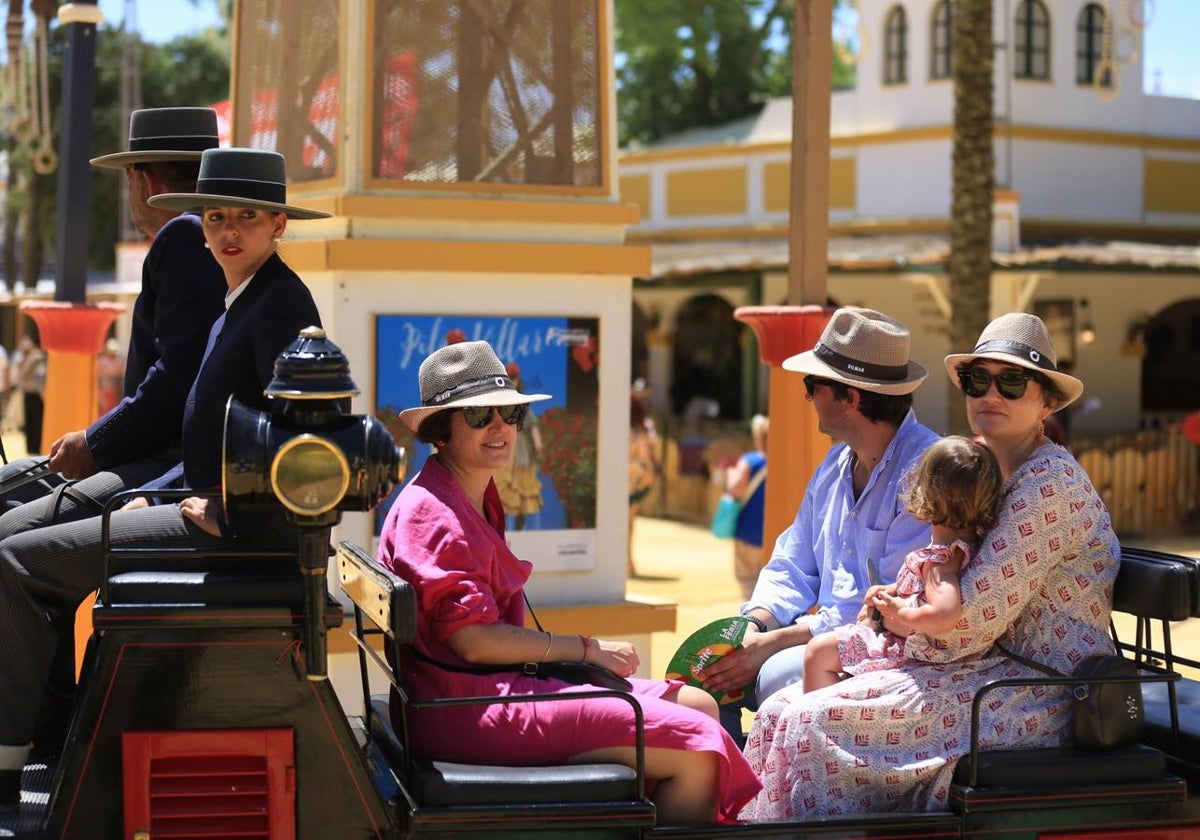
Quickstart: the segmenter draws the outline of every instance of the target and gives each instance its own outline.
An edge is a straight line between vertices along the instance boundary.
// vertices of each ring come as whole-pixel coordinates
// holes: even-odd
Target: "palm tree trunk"
[[[990,296],[992,209],[994,184],[993,109],[993,0],[956,0],[954,14],[953,67],[955,103],[952,167],[952,205],[950,251],[947,264],[950,297],[953,307],[949,325],[950,352],[970,351],[988,321]],[[965,433],[968,427],[962,393],[950,382],[949,427],[952,432]]]

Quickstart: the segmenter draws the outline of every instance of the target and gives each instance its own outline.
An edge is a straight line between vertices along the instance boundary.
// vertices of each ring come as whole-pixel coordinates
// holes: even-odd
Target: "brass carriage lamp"
[[[368,511],[380,503],[403,478],[407,456],[381,422],[372,416],[348,414],[350,399],[360,391],[350,377],[347,359],[320,327],[307,327],[276,359],[273,379],[264,392],[273,402],[271,414],[248,408],[231,397],[226,406],[223,447],[223,498],[226,518],[234,533],[264,512],[282,506],[300,531],[298,561],[303,578],[305,622],[304,643],[308,679],[327,679],[325,606],[329,535],[345,511]]]

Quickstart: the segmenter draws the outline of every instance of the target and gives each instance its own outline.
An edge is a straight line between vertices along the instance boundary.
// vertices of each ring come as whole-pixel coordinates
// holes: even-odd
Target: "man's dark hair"
[[[859,411],[868,421],[885,423],[897,427],[901,424],[912,406],[913,398],[911,393],[900,395],[887,395],[856,388],[860,394]]]
[[[169,192],[195,192],[199,171],[200,161],[162,161],[134,164],[135,171],[151,171]]]

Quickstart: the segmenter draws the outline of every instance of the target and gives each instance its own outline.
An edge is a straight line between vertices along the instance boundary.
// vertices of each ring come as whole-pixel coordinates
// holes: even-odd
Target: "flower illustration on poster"
[[[507,468],[495,476],[505,506],[507,539],[516,553],[543,571],[591,569],[595,564],[596,493],[599,373],[598,318],[501,316],[383,315],[376,316],[376,414],[408,453],[409,481],[433,451],[397,420],[400,410],[419,405],[418,368],[425,357],[446,344],[468,340],[488,340],[521,391],[550,394],[553,399],[535,403],[514,447],[514,455]],[[377,510],[376,529],[378,534],[391,499]]]

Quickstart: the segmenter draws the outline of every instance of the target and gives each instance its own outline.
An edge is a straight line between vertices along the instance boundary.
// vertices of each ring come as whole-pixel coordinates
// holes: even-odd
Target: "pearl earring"
[[[203,245],[204,249],[209,250],[210,250],[210,246],[209,243],[205,242]]]

